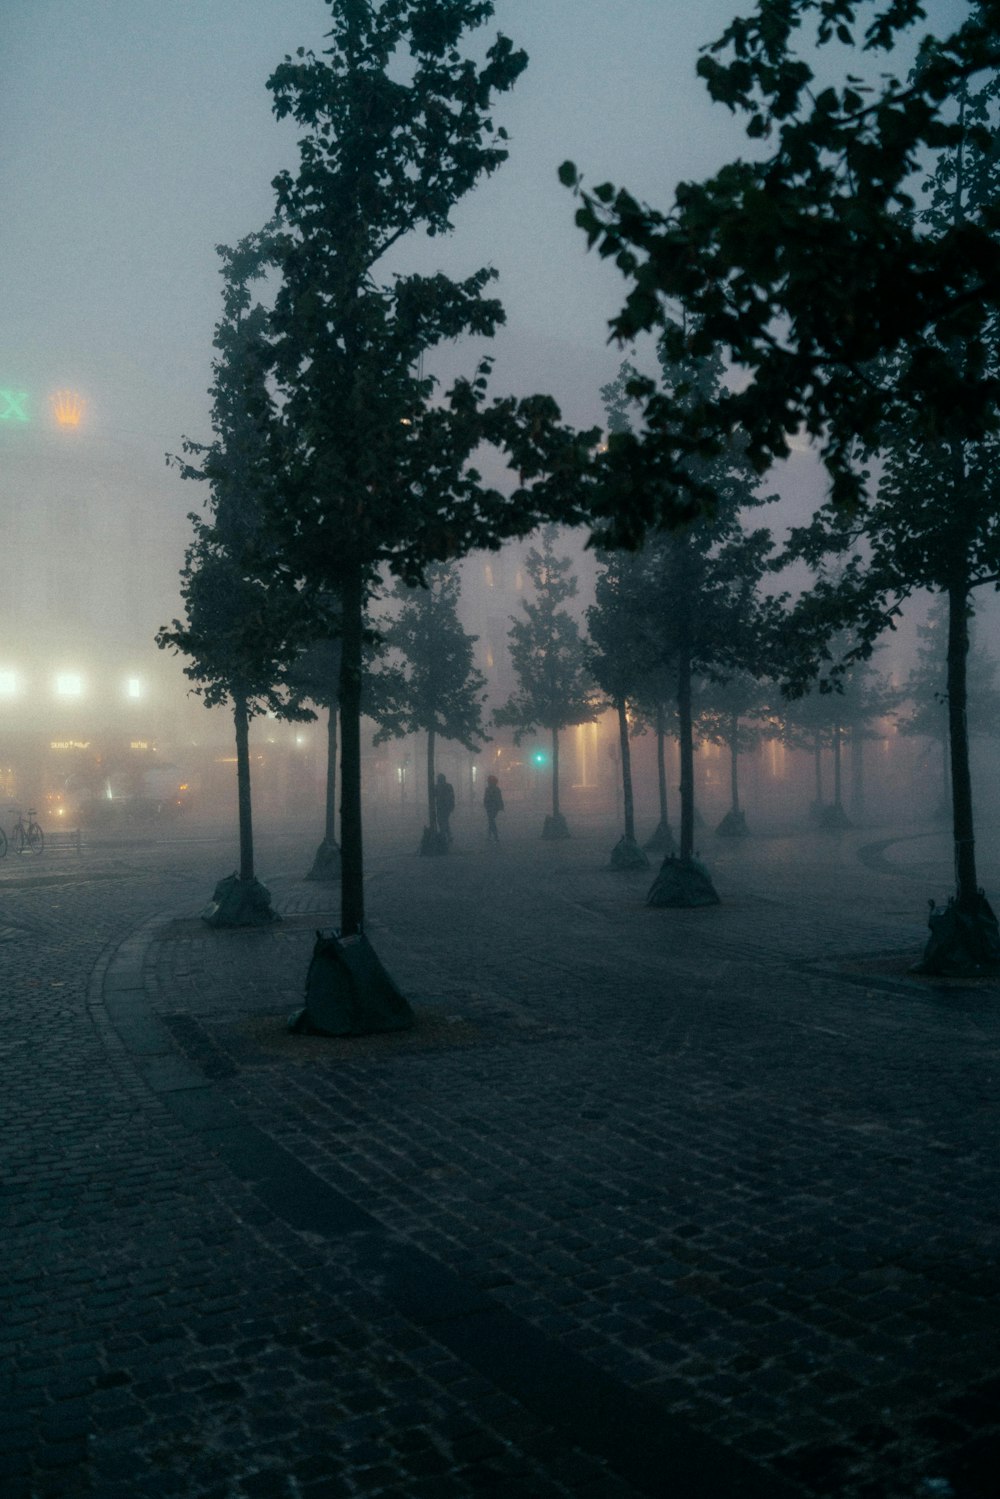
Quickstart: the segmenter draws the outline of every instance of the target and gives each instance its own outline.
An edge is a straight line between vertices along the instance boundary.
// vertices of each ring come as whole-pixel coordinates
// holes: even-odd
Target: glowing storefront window
[[[9,670],[0,670],[0,696],[7,697],[14,696],[18,691],[19,686],[17,674]]]
[[[131,677],[126,680],[126,694],[129,699],[139,699],[142,695],[142,684],[139,678]]]
[[[55,679],[55,692],[58,697],[81,697],[83,692],[83,680],[80,675],[73,673],[59,673]]]

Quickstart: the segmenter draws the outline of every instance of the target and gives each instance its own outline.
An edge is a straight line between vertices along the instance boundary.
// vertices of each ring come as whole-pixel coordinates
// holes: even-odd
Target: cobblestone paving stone
[[[379,1493],[412,1495],[630,1493],[604,1466],[574,1449],[460,1364],[346,1274],[332,1274],[310,1241],[287,1229],[170,1113],[103,1017],[88,975],[107,969],[123,927],[172,902],[190,910],[191,888],[211,889],[205,866],[179,882],[120,859],[75,881],[0,877],[0,897],[13,934],[0,948],[5,1008],[3,1031],[4,1104],[2,1213],[0,1491],[7,1499],[86,1495],[315,1496]]]
[[[790,1493],[872,1499],[996,1499],[1000,1469],[1000,1276],[995,1133],[1000,990],[988,984],[928,984],[905,974],[922,941],[920,910],[943,876],[933,850],[859,860],[874,838],[762,840],[712,855],[723,906],[707,912],[646,911],[647,878],[602,869],[612,839],[589,832],[552,846],[512,819],[516,834],[497,852],[462,830],[448,859],[418,860],[408,844],[377,844],[369,858],[369,936],[418,1011],[414,1032],[353,1042],[287,1035],[283,1020],[299,1003],[314,926],[335,924],[336,890],[298,880],[290,853],[270,883],[285,920],[264,932],[210,933],[196,917],[219,853],[185,847],[145,868],[141,850],[87,859],[79,878],[0,875],[0,970],[4,978],[5,1174],[0,1493],[42,1495],[570,1494],[627,1495],[636,1491],[532,1404],[455,1352],[455,1336],[401,1311],[370,1264],[371,1234],[296,1232],[183,1116],[185,1102],[209,1095],[421,1257],[662,1414],[669,1430],[746,1458]],[[663,1495],[713,1491],[681,1484],[666,1471]]]

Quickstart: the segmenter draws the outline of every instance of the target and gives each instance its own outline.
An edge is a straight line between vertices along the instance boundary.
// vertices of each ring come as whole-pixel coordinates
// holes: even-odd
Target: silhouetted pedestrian
[[[496,776],[489,775],[486,789],[484,793],[483,804],[486,811],[488,825],[487,827],[488,837],[495,841],[500,841],[496,821],[496,815],[504,810],[504,801]]]
[[[453,839],[450,830],[450,817],[455,807],[455,796],[453,788],[442,772],[437,777],[434,791],[435,809],[438,829],[449,845]]]

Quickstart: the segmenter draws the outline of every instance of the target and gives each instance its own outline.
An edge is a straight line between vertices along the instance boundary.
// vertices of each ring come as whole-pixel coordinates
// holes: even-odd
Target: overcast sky
[[[261,226],[271,212],[274,173],[296,162],[294,127],[273,121],[265,79],[287,51],[321,44],[328,12],[323,0],[3,0],[4,32],[0,74],[2,342],[0,384],[30,391],[38,409],[51,387],[72,386],[87,396],[90,430],[151,450],[159,464],[164,446],[204,431],[212,329],[219,307],[216,247]],[[606,320],[618,305],[622,284],[615,272],[588,254],[573,221],[573,197],[557,183],[557,165],[570,155],[594,182],[608,176],[656,202],[667,201],[679,176],[701,175],[740,147],[738,124],[709,103],[693,72],[699,46],[717,34],[735,9],[729,0],[498,0],[495,24],[531,55],[528,71],[495,113],[512,135],[511,161],[463,204],[452,241],[415,244],[406,264],[465,273],[486,262],[498,268],[509,327],[497,344],[496,390],[552,390],[570,418],[586,422],[599,414],[598,387],[613,374],[621,356],[606,347]]]
[[[0,314],[0,386],[25,391],[39,413],[53,387],[73,387],[88,399],[87,428],[163,480],[162,452],[181,436],[208,436],[206,390],[220,287],[215,248],[261,226],[273,209],[272,176],[296,162],[294,126],[274,122],[265,80],[284,55],[301,45],[320,48],[329,13],[323,0],[2,0],[4,20],[0,74],[0,274],[5,293]],[[616,372],[622,355],[606,343],[606,320],[619,306],[624,285],[615,270],[588,253],[573,220],[573,198],[556,180],[560,161],[573,157],[591,183],[609,178],[659,206],[669,205],[677,180],[704,175],[745,148],[740,122],[709,101],[694,72],[699,47],[719,34],[739,6],[730,0],[498,0],[494,25],[530,53],[529,69],[494,114],[512,133],[511,160],[459,207],[452,240],[412,242],[399,264],[466,274],[485,262],[497,267],[509,325],[496,342],[495,392],[549,390],[579,424],[600,419],[599,387]],[[965,12],[964,0],[937,0],[946,13]]]

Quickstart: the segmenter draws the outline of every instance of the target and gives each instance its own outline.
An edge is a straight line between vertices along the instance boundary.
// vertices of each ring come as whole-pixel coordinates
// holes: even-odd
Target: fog
[[[264,80],[287,51],[321,45],[327,9],[319,0],[208,0],[182,7],[126,0],[81,7],[68,0],[8,0],[0,72],[0,184],[5,210],[0,238],[0,271],[5,289],[0,377],[0,491],[4,497],[6,582],[0,598],[0,768],[9,797],[55,798],[73,785],[113,800],[122,789],[178,786],[193,779],[196,761],[225,762],[229,719],[189,697],[177,658],[156,650],[152,636],[178,612],[178,572],[200,492],[163,461],[184,436],[207,439],[212,328],[219,314],[218,243],[232,243],[268,219],[274,173],[295,161],[294,132],[273,120]],[[511,134],[511,161],[459,208],[451,239],[406,243],[391,266],[466,274],[483,263],[496,266],[508,323],[493,343],[495,392],[550,391],[574,424],[601,423],[600,387],[615,375],[623,354],[607,343],[606,322],[619,305],[623,286],[614,270],[587,253],[556,171],[563,158],[573,158],[592,183],[608,178],[663,206],[680,178],[697,178],[747,148],[736,120],[710,102],[693,74],[698,48],[718,34],[734,11],[733,0],[704,0],[697,6],[653,0],[497,0],[496,24],[529,52],[529,70],[495,115]],[[519,547],[503,558],[468,561],[463,616],[479,638],[478,662],[502,697],[506,630],[522,596]],[[274,805],[313,804],[322,771],[322,727],[263,724],[258,739],[281,764]],[[778,533],[807,514],[823,493],[824,479],[812,455],[801,451],[765,482],[782,500],[765,519]],[[615,777],[602,728],[599,741],[581,740],[573,775],[610,798]],[[879,667],[905,677],[926,601],[916,602]],[[474,366],[475,348],[447,348],[433,368],[443,381]],[[571,537],[580,577],[579,617],[592,599],[594,559]],[[410,746],[382,755],[378,775],[396,786]],[[987,601],[979,643],[995,650],[997,613]],[[172,768],[164,780],[146,773],[164,761]],[[942,3],[943,20],[964,8]]]

